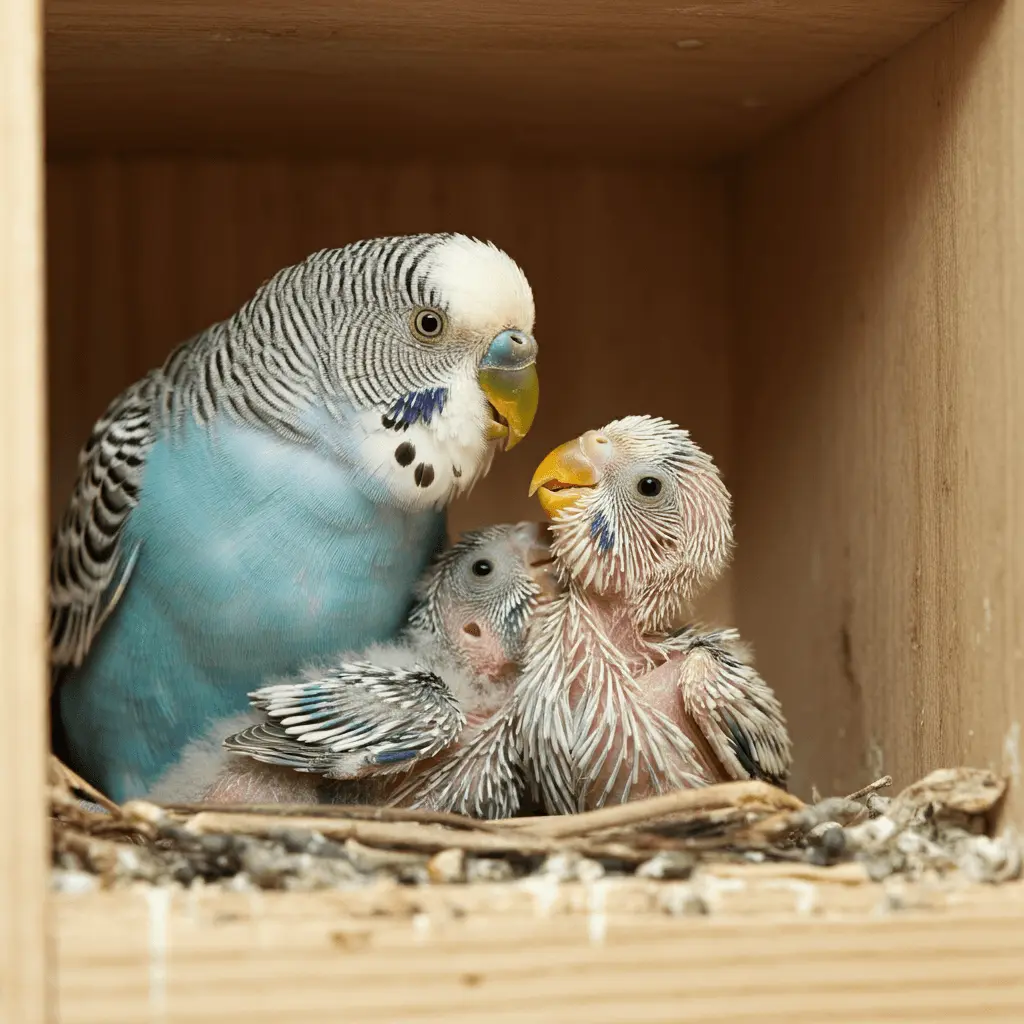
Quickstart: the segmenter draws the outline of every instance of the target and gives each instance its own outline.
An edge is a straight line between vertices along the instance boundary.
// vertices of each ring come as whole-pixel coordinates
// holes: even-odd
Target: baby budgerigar
[[[339,656],[298,676],[262,687],[251,694],[254,711],[215,722],[204,737],[185,747],[180,758],[148,795],[161,802],[289,803],[401,803],[413,800],[418,776],[427,768],[444,764],[507,701],[519,670],[529,622],[538,607],[558,593],[546,525],[521,523],[469,532],[439,556],[417,584],[415,605],[405,629],[393,643]],[[487,776],[474,779],[486,801]]]
[[[791,760],[790,740],[778,700],[753,668],[735,630],[672,629],[698,589],[721,573],[732,549],[730,497],[712,460],[676,424],[648,416],[630,416],[591,432],[552,451],[537,468],[531,486],[551,520],[555,561],[565,591],[539,611],[531,627],[523,669],[510,702],[441,770],[429,771],[421,782],[419,805],[483,816],[514,813],[522,796],[521,781],[525,774],[549,812],[567,813],[727,779],[757,777],[784,784]],[[458,783],[485,770],[490,777],[490,799],[486,806]]]
[[[110,404],[79,457],[79,477],[54,537],[50,573],[50,634],[55,748],[77,772],[117,801],[142,795],[213,718],[244,712],[253,680],[295,672],[306,663],[393,637],[408,615],[414,583],[445,540],[445,506],[486,474],[495,453],[516,444],[530,428],[538,403],[533,297],[528,281],[514,260],[493,245],[455,233],[371,239],[314,254],[270,278],[234,315],[192,338]]]
[[[780,704],[754,668],[735,630],[672,629],[698,589],[722,573],[732,549],[730,496],[712,459],[679,426],[660,418],[630,415],[556,448],[539,464],[530,487],[551,520],[555,559],[567,588],[536,623],[525,672],[516,696],[518,725],[529,771],[549,808],[567,812],[718,781],[756,777],[784,785],[791,763],[791,744]]]

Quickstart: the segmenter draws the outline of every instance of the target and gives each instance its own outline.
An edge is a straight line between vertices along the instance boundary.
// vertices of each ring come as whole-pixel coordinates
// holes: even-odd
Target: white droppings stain
[[[600,880],[587,885],[588,925],[588,935],[591,944],[603,944],[607,933],[606,887]]]
[[[160,1021],[166,1019],[168,917],[168,913],[172,894],[171,889],[158,887],[146,887],[142,891],[149,908],[149,1007],[150,1021]]]
[[[780,882],[778,887],[792,892],[795,897],[794,910],[799,915],[808,915],[814,913],[818,905],[818,889],[812,882],[799,880],[785,880]]]
[[[876,737],[870,737],[866,752],[866,766],[871,778],[880,778],[884,773],[884,753]]]
[[[797,899],[795,908],[798,914],[812,913],[817,909],[818,901],[818,890],[809,882],[802,882],[797,880],[790,883],[790,887]]]
[[[558,898],[560,885],[558,877],[554,875],[537,875],[522,879],[520,885],[534,896],[536,912],[541,916],[548,916],[555,905]]]
[[[1021,773],[1020,744],[1021,728],[1019,722],[1013,722],[1004,738],[1003,749],[1003,771],[1010,776],[1014,786],[1019,785]]]
[[[698,873],[694,878],[691,884],[693,893],[707,906],[709,912],[713,912],[719,908],[724,895],[746,891],[747,885],[742,878],[718,878],[714,876]]]
[[[986,633],[992,632],[991,631],[993,619],[991,601],[987,595],[983,600],[983,605],[984,627]]]
[[[70,894],[82,894],[98,890],[99,884],[96,876],[85,872],[56,870],[52,877],[53,888],[59,892]]]
[[[412,916],[413,931],[417,941],[424,942],[429,938],[431,930],[431,923],[429,915],[424,913],[418,913]]]

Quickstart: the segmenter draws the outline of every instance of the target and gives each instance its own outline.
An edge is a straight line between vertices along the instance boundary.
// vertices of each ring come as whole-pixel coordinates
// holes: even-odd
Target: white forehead
[[[509,256],[491,243],[481,241],[462,235],[456,235],[435,247],[430,258],[430,281],[442,295],[450,316],[468,328],[494,332],[507,328],[514,328],[532,333],[535,315],[532,291],[525,274]]]

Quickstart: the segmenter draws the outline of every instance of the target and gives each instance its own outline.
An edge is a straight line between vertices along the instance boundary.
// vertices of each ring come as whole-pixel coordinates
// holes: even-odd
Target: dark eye
[[[487,577],[492,571],[493,567],[491,562],[485,559],[481,559],[474,562],[471,567],[473,574],[479,577]]]
[[[662,491],[662,485],[661,481],[653,477],[644,477],[637,483],[637,489],[640,494],[645,497],[655,497]]]
[[[436,311],[428,309],[417,312],[414,323],[417,333],[423,337],[430,339],[435,338],[441,334],[444,324],[442,315]]]

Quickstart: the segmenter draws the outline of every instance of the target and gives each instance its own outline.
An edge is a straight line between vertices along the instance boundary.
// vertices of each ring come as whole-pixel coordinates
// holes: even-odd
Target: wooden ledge
[[[687,883],[618,879],[560,885],[537,879],[490,885],[409,887],[387,884],[352,892],[278,893],[187,892],[144,888],[53,897],[61,1024],[118,1024],[329,1019],[353,1021],[673,1021],[776,1021],[975,1020],[982,1011],[976,985],[985,984],[985,1021],[1024,1020],[1024,883],[1002,885],[869,883],[855,867],[812,869],[767,865],[703,870]]]

